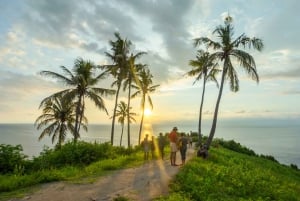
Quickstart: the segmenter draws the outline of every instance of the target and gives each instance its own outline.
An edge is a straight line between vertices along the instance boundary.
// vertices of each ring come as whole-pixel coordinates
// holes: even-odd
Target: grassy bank
[[[173,201],[177,200],[186,201],[196,200],[199,201],[203,200],[218,201],[250,200],[257,201],[280,200],[285,201],[300,201],[300,171],[265,158],[261,157],[244,154],[229,150],[219,146],[210,150],[210,155],[208,159],[204,159],[195,157],[185,166],[182,169],[170,186],[172,193],[168,196],[157,199],[161,201]]]
[[[271,200],[294,201],[300,200],[300,172],[297,168],[279,164],[272,156],[260,156],[251,150],[233,141],[214,140],[214,146],[210,150],[210,155],[206,160],[196,157],[190,160],[186,165],[181,168],[179,173],[174,179],[170,186],[171,192],[168,196],[156,199],[162,201],[200,201],[245,200],[266,201]],[[34,185],[55,181],[84,182],[92,182],[100,176],[106,174],[110,171],[129,167],[138,166],[143,163],[143,153],[139,147],[132,149],[128,149],[117,147],[113,147],[107,144],[99,144],[79,143],[75,145],[71,143],[65,145],[61,150],[46,150],[38,157],[31,161],[23,160],[19,153],[17,148],[3,146],[2,163],[5,162],[6,172],[9,164],[13,162],[20,165],[11,165],[11,171],[5,174],[0,174],[0,200],[6,200],[12,197],[22,196],[30,191],[35,190]],[[169,148],[166,148],[166,154],[169,155]]]
[[[74,183],[85,182],[92,182],[100,176],[104,175],[111,171],[131,167],[138,166],[143,163],[143,153],[139,147],[128,149],[120,147],[113,147],[108,144],[100,144],[81,142],[76,143],[78,144],[68,143],[58,150],[46,149],[37,157],[32,160],[28,160],[22,156],[20,147],[16,147],[8,145],[1,145],[0,170],[5,173],[0,173],[0,200],[6,200],[12,197],[18,197],[34,190],[36,185],[56,181],[66,181]]]

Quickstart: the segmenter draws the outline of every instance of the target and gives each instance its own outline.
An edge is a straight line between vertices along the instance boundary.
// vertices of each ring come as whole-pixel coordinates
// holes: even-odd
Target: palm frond
[[[254,80],[257,82],[259,82],[259,77],[257,73],[255,61],[253,57],[251,55],[244,51],[240,50],[234,50],[233,52],[232,50],[232,55],[236,58],[242,68],[245,69],[246,73]]]
[[[207,49],[208,48],[211,48],[215,50],[218,49],[219,49],[223,46],[221,44],[210,39],[206,37],[202,37],[194,39],[194,46],[196,47],[201,45],[205,45]]]

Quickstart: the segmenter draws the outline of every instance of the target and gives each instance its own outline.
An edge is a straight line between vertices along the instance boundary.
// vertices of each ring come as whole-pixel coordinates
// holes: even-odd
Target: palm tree
[[[254,58],[250,54],[239,48],[242,47],[243,49],[248,48],[250,49],[253,48],[256,50],[261,51],[264,46],[262,40],[254,37],[250,38],[243,34],[233,40],[233,30],[232,19],[229,15],[225,20],[224,25],[217,26],[213,33],[216,34],[220,41],[214,41],[206,37],[195,38],[195,46],[202,45],[200,44],[206,45],[207,48],[211,48],[216,51],[210,56],[216,61],[220,61],[223,63],[220,88],[215,108],[212,126],[210,132],[207,142],[207,146],[209,147],[211,143],[215,133],[217,121],[219,106],[223,90],[224,83],[225,79],[229,79],[230,87],[231,91],[236,92],[239,90],[239,82],[238,78],[237,73],[233,65],[232,60],[236,60],[239,64],[240,67],[244,68],[249,76],[258,83],[259,81],[259,77],[256,70],[256,66]]]
[[[39,137],[39,141],[46,135],[52,136],[52,143],[54,143],[56,139],[58,139],[57,146],[59,149],[65,140],[68,132],[74,133],[74,129],[75,115],[76,117],[75,111],[76,105],[74,102],[70,102],[67,98],[59,95],[48,99],[40,104],[39,108],[43,108],[43,114],[38,117],[35,122],[35,126],[39,130],[43,128],[45,129],[42,132]],[[83,121],[81,123],[82,127],[87,131],[87,125],[86,127],[87,119],[84,117],[82,117]]]
[[[128,107],[126,103],[123,101],[121,101],[118,105],[118,110],[117,108],[115,116],[118,117],[118,122],[121,124],[122,128],[120,141],[120,145],[121,147],[123,134],[124,129],[124,125],[126,117],[129,116],[130,117],[130,123],[134,122],[136,121],[133,116],[136,116],[136,113],[130,112],[128,116],[128,114],[127,111],[128,113],[127,107]],[[131,108],[130,108],[128,109],[133,109]]]
[[[122,83],[126,76],[128,55],[131,44],[131,41],[126,39],[122,39],[119,33],[114,33],[114,34],[116,38],[116,41],[109,41],[111,48],[112,53],[105,52],[106,56],[110,58],[113,62],[113,64],[111,65],[105,65],[101,68],[103,68],[107,69],[110,74],[117,80],[112,83],[112,87],[117,86],[117,90],[115,98],[115,102],[113,114],[112,118],[111,139],[111,143],[113,146],[114,136],[114,132],[115,120],[117,108],[118,99]]]
[[[217,69],[217,64],[214,63],[210,57],[210,56],[209,52],[205,52],[202,50],[197,50],[196,60],[190,60],[188,65],[192,66],[193,69],[188,72],[187,73],[188,76],[197,76],[193,84],[197,81],[199,81],[203,76],[203,85],[201,101],[199,112],[198,130],[199,146],[202,142],[202,132],[201,128],[202,116],[202,112],[204,100],[204,96],[206,87],[206,82],[209,81],[214,81],[217,85],[218,88],[218,83],[216,79],[216,75],[220,70]]]
[[[143,67],[144,69],[145,65],[139,64],[135,64],[135,60],[142,56],[142,55],[147,54],[144,52],[138,52],[138,53],[134,55],[132,53],[128,60],[127,76],[125,81],[124,84],[124,92],[128,87],[128,109],[128,114],[129,114],[130,103],[131,97],[131,91],[132,83],[134,82],[139,85],[139,80],[137,76],[137,72],[139,72]],[[128,141],[128,147],[130,147],[130,120],[129,116],[127,116]]]
[[[58,92],[47,98],[42,101],[42,102],[46,101],[50,98],[58,96],[65,94],[69,101],[76,99],[76,114],[74,130],[74,141],[76,142],[80,136],[79,132],[81,123],[84,115],[85,103],[85,97],[89,98],[95,104],[97,108],[104,111],[108,114],[103,98],[101,96],[111,95],[115,94],[115,90],[106,89],[104,88],[94,87],[101,80],[105,78],[106,72],[104,72],[94,77],[96,66],[93,62],[89,61],[85,61],[81,58],[77,58],[74,63],[73,72],[63,66],[60,66],[65,75],[50,71],[41,71],[40,74],[46,76],[52,77],[61,81],[71,88]]]
[[[153,109],[152,98],[151,100],[150,93],[154,92],[159,85],[152,85],[152,81],[153,75],[151,74],[149,69],[142,69],[138,74],[138,76],[140,79],[139,83],[141,84],[137,86],[135,84],[133,87],[138,90],[134,93],[133,93],[131,97],[133,98],[139,95],[141,95],[142,96],[141,103],[142,116],[140,124],[139,133],[139,141],[138,139],[139,145],[141,142],[141,133],[143,125],[144,115],[144,114],[146,99],[147,97],[148,102],[150,105],[151,109]]]

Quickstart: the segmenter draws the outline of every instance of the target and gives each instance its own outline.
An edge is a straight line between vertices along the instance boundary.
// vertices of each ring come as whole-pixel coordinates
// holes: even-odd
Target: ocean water
[[[245,121],[238,120],[234,121],[218,121],[215,138],[222,138],[226,140],[230,140],[232,139],[253,150],[258,154],[271,155],[275,157],[280,163],[289,165],[291,164],[295,164],[300,168],[300,124],[296,121],[282,120],[260,121]],[[0,144],[9,144],[14,145],[21,144],[23,148],[23,153],[29,157],[38,156],[45,146],[52,148],[54,146],[51,141],[51,137],[45,136],[40,142],[38,139],[41,131],[39,131],[31,124],[0,124]],[[158,136],[159,132],[165,133],[170,132],[173,126],[177,126],[180,132],[184,132],[197,131],[197,123],[193,122],[172,122],[174,123],[157,124],[145,123],[143,129],[143,133],[147,133],[151,135]],[[111,125],[99,125],[93,124],[88,126],[88,132],[81,132],[81,140],[92,142],[95,141],[101,143],[110,141],[110,137]],[[139,125],[132,125],[131,130],[131,144],[136,145],[138,141],[138,135]],[[116,125],[115,130],[114,145],[120,145],[120,140],[121,129],[120,125]],[[205,136],[209,132],[210,122],[203,122],[203,132]],[[125,126],[122,143],[122,147],[127,145],[127,129]]]

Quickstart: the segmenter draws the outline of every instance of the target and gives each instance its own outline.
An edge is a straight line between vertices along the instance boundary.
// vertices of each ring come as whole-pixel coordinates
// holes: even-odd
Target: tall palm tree
[[[203,44],[208,48],[211,48],[216,51],[210,56],[215,60],[223,63],[220,88],[215,108],[212,126],[210,132],[207,142],[207,146],[209,147],[211,143],[215,133],[217,121],[219,106],[221,100],[223,89],[225,79],[229,79],[230,87],[231,91],[236,92],[239,90],[239,81],[237,73],[233,65],[232,61],[234,60],[238,62],[240,67],[244,69],[250,77],[258,83],[259,81],[259,77],[256,70],[256,66],[254,58],[250,54],[243,50],[246,48],[253,49],[260,51],[264,48],[263,42],[261,39],[253,37],[253,38],[248,37],[244,34],[240,35],[235,39],[233,39],[233,30],[232,19],[229,15],[225,20],[224,25],[219,25],[213,32],[217,37],[221,41],[214,41],[206,37],[201,37],[194,40],[196,46]],[[244,49],[240,49],[241,47]]]
[[[108,114],[103,98],[101,96],[111,95],[115,94],[115,90],[107,89],[103,88],[95,87],[99,82],[101,80],[105,78],[106,72],[101,73],[94,77],[95,70],[97,69],[95,64],[90,61],[86,61],[81,58],[77,58],[74,63],[73,72],[63,66],[60,66],[65,75],[50,71],[41,71],[40,74],[46,76],[52,77],[62,82],[71,88],[58,92],[47,98],[42,101],[42,102],[46,101],[50,98],[60,95],[65,94],[69,100],[76,100],[76,114],[74,130],[74,141],[76,142],[80,136],[79,132],[82,119],[84,115],[85,103],[85,97],[91,100],[96,106],[99,109],[106,112]]]
[[[121,101],[118,105],[118,110],[117,108],[115,116],[118,117],[118,121],[121,125],[122,129],[121,132],[120,145],[121,147],[122,141],[124,128],[125,120],[127,118],[128,115],[130,118],[130,121],[131,123],[136,121],[133,116],[136,116],[136,113],[130,112],[129,115],[126,113],[128,112],[127,107],[128,107],[126,103],[123,101]],[[133,108],[129,108],[129,112],[130,110],[131,109]]]
[[[113,114],[112,118],[111,139],[111,144],[113,145],[114,138],[114,134],[115,120],[118,102],[118,99],[123,80],[125,79],[128,66],[128,61],[127,63],[129,50],[131,45],[131,41],[126,39],[123,39],[120,35],[118,32],[114,33],[116,40],[114,41],[109,41],[110,46],[111,44],[111,49],[112,53],[105,52],[106,56],[110,58],[113,62],[113,64],[111,65],[105,65],[101,68],[103,68],[107,69],[110,73],[116,80],[112,83],[112,87],[117,86],[117,89],[115,97],[115,102]]]
[[[68,131],[74,133],[74,124],[76,116],[75,112],[76,108],[76,103],[69,101],[65,96],[57,95],[59,96],[52,97],[41,103],[39,108],[43,108],[43,114],[38,117],[35,122],[35,126],[39,130],[43,128],[45,129],[42,132],[39,137],[39,141],[46,135],[52,136],[52,142],[53,144],[57,138],[57,146],[59,149],[64,142],[66,138]],[[82,127],[87,131],[87,125],[86,127],[87,119],[84,117],[82,117],[83,121],[81,123]]]
[[[140,77],[140,82],[139,80],[140,85],[135,85],[132,87],[138,90],[134,93],[133,93],[131,97],[133,98],[139,95],[141,95],[142,96],[141,103],[142,116],[141,119],[139,131],[139,137],[138,141],[140,145],[141,141],[141,133],[143,125],[146,99],[146,97],[151,108],[152,109],[153,109],[153,105],[152,100],[150,96],[150,93],[154,92],[159,85],[152,85],[152,81],[153,75],[151,74],[149,69],[148,68],[146,69],[142,69],[138,74],[139,79]]]
[[[128,110],[128,114],[129,114],[130,103],[131,97],[131,88],[133,83],[140,84],[137,75],[138,72],[145,67],[145,65],[139,64],[135,64],[136,59],[147,53],[143,52],[139,52],[134,55],[133,56],[132,52],[128,60],[127,76],[125,81],[124,84],[124,91],[128,88]],[[131,138],[130,131],[130,120],[129,116],[127,116],[128,141],[128,147],[130,147],[130,136]]]
[[[206,52],[202,50],[197,50],[196,60],[190,60],[188,65],[192,66],[192,70],[191,70],[186,74],[189,76],[197,76],[193,84],[203,78],[203,85],[201,101],[199,112],[198,131],[198,138],[199,144],[201,144],[202,138],[202,130],[201,126],[202,118],[202,112],[204,100],[204,96],[206,87],[206,82],[209,81],[214,81],[217,85],[218,88],[218,82],[216,79],[216,75],[220,70],[216,68],[217,66],[210,57],[210,56],[209,52]]]

